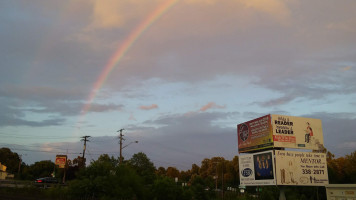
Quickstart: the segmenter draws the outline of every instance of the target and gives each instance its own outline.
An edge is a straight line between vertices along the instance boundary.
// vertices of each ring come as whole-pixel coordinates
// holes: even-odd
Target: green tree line
[[[239,157],[235,156],[231,161],[221,157],[204,158],[199,165],[193,164],[189,170],[179,170],[175,167],[156,167],[147,156],[145,153],[141,152],[135,154],[129,159],[120,164],[118,159],[105,154],[85,167],[84,162],[81,157],[69,160],[66,173],[67,183],[66,187],[58,186],[42,192],[47,198],[54,199],[160,199],[184,200],[185,199],[221,199],[222,195],[227,199],[247,199],[252,198],[252,196],[240,194],[237,189],[239,185]],[[8,167],[7,171],[16,175],[16,179],[29,180],[33,180],[40,177],[55,175],[60,182],[64,172],[61,168],[60,170],[52,161],[40,161],[30,165],[23,163],[19,166],[20,160],[19,155],[7,148],[0,148],[0,162]],[[356,151],[343,157],[337,158],[331,153],[327,151],[327,159],[329,178],[329,184],[335,184],[340,183],[344,184],[351,183],[356,183]],[[315,187],[300,187],[288,187],[286,193],[289,199],[316,199],[317,196],[321,197],[325,189],[315,190]],[[258,194],[260,199],[278,199],[279,189],[273,185],[268,187],[247,187],[247,194]]]

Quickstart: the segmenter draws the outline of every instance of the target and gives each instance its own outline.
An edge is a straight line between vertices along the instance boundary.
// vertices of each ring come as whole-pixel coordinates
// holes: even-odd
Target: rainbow
[[[90,109],[93,102],[98,92],[101,88],[109,76],[111,72],[120,61],[123,58],[130,48],[145,31],[156,21],[164,14],[174,6],[179,0],[167,0],[156,8],[153,12],[134,29],[119,47],[111,57],[101,73],[100,74],[97,80],[94,84],[92,89],[87,99],[86,103],[83,107],[81,111],[81,117],[85,116]]]

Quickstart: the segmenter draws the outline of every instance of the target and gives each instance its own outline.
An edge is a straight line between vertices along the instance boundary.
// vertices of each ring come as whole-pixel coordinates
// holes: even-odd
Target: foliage
[[[200,200],[204,200],[208,199],[208,196],[205,190],[206,188],[204,179],[201,176],[197,175],[196,177],[195,175],[191,182],[191,188],[193,195],[194,199]]]
[[[166,174],[166,169],[164,167],[160,167],[155,171],[157,172],[155,172],[157,176],[165,176]]]
[[[34,179],[42,177],[47,177],[52,176],[50,175],[54,172],[55,166],[55,165],[52,161],[48,160],[44,160],[44,161],[35,162],[35,163],[31,165],[29,169],[29,173],[30,173],[32,178]]]
[[[155,180],[152,188],[155,199],[160,200],[175,200],[177,199],[178,191],[179,193],[178,188],[176,184],[172,178],[165,177],[161,177]]]
[[[144,199],[145,197],[145,192],[142,179],[136,174],[136,172],[126,165],[122,165],[116,166],[117,162],[112,159],[108,158],[107,156],[103,156],[86,168],[80,171],[77,179],[69,183],[69,193],[72,197],[76,198],[80,198],[84,197],[86,198],[109,199],[133,199],[131,198]]]
[[[328,167],[329,183],[332,184],[355,184],[356,182],[356,151],[355,151],[349,155],[335,159],[334,160],[334,156],[331,153],[327,152]]]
[[[279,195],[279,189],[275,186],[265,186],[261,188],[263,189],[262,190],[259,196],[259,199],[264,200],[273,200],[278,199]]]
[[[166,172],[166,176],[173,178],[180,178],[180,173],[178,169],[174,167],[168,167]]]
[[[154,165],[150,160],[145,153],[141,152],[134,154],[130,160],[128,161],[128,165],[136,171],[138,175],[142,177],[144,180],[146,184],[153,184],[154,181],[156,177],[155,173],[156,171],[156,169]]]
[[[19,165],[20,161],[20,158],[18,154],[13,152],[8,148],[1,148],[0,151],[0,163],[6,166],[7,168],[7,172],[14,174],[18,172]]]
[[[238,156],[236,156],[230,161],[222,157],[205,158],[201,163],[201,166],[194,164],[187,171],[180,171],[174,167],[159,167],[157,170],[145,153],[141,152],[133,155],[131,159],[120,165],[118,160],[105,154],[100,156],[97,161],[93,161],[89,166],[80,168],[81,161],[81,157],[76,158],[69,162],[66,176],[67,180],[74,179],[69,184],[69,188],[54,188],[36,193],[39,197],[43,194],[46,198],[55,199],[131,199],[204,199],[220,199],[222,186],[224,187],[225,195],[224,199],[251,199],[251,194],[257,194],[260,199],[277,199],[279,194],[279,188],[270,186],[266,187],[262,187],[262,191],[256,193],[256,187],[247,187],[245,196],[238,196],[239,192],[227,191],[227,187],[237,188],[239,184],[239,171]],[[349,183],[356,183],[356,151],[349,155],[337,158],[331,153],[327,152],[327,158],[329,181],[331,184],[336,183],[344,184]],[[63,170],[56,167],[52,161],[39,161],[29,166],[24,163],[21,166],[21,172],[20,177],[23,179],[32,179],[40,177],[50,176],[55,168],[57,178],[63,176]],[[299,187],[286,187],[285,192],[287,199],[326,199],[325,187]],[[16,175],[19,162],[19,155],[3,147],[0,151],[0,157],[2,163],[6,165],[5,161],[11,166]],[[180,178],[178,184],[173,180],[176,177]],[[188,183],[188,186],[182,187],[181,182]],[[214,191],[216,186],[219,192]],[[32,190],[27,188],[24,192]]]

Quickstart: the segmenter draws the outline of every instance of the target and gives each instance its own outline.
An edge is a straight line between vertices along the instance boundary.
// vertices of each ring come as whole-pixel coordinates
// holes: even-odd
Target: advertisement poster
[[[275,150],[277,185],[288,185],[311,186],[323,186],[328,184],[328,177],[326,157],[326,153],[299,152],[295,151],[285,151]]]
[[[256,150],[260,150],[273,147],[272,129],[271,122],[271,115],[267,115],[262,117],[237,125],[238,147],[239,153],[255,151]]]
[[[245,155],[243,155],[239,157],[240,174],[240,185],[251,185],[249,186],[258,185],[276,185],[274,169],[274,162],[273,151],[266,151],[264,152],[256,153]]]
[[[322,148],[324,143],[323,139],[322,124],[320,119],[305,118],[299,117],[288,116],[278,115],[271,115],[272,121],[271,119],[272,124],[273,134],[274,147],[292,148],[305,149],[309,149],[318,150]]]
[[[67,156],[65,155],[58,155],[56,156],[55,165],[59,165],[59,168],[65,168],[66,163],[67,159]]]

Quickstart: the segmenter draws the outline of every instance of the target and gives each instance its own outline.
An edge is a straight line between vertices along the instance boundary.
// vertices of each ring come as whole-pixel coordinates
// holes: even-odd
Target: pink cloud
[[[199,111],[202,111],[203,112],[209,109],[216,108],[221,109],[225,108],[225,106],[221,106],[216,104],[217,103],[211,102],[207,103],[209,104],[202,106],[204,107],[201,107]]]
[[[133,121],[137,121],[133,114],[131,112],[130,118],[129,116],[129,120]]]
[[[139,109],[144,110],[148,110],[157,109],[158,107],[158,105],[156,104],[151,104],[153,105],[145,106],[140,106]]]

